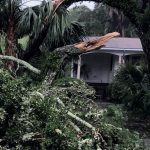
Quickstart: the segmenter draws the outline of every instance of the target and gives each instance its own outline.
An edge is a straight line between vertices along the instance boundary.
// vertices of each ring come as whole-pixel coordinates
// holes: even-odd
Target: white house
[[[133,63],[138,62],[141,57],[143,53],[142,47],[140,39],[136,38],[127,38],[117,37],[108,41],[105,45],[105,46],[100,49],[80,55],[78,60],[74,60],[72,64],[72,68],[71,75],[73,77],[78,77],[76,78],[82,79],[89,84],[95,87],[97,91],[100,91],[100,88],[103,93],[102,95],[105,95],[105,88],[101,87],[106,87],[112,80],[115,75],[115,73],[119,66],[127,61],[129,61]],[[97,38],[99,37],[86,37],[85,41],[98,39]]]

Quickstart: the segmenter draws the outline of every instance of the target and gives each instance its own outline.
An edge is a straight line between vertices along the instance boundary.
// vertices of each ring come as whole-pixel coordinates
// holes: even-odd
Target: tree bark
[[[16,39],[14,25],[14,21],[12,16],[10,16],[8,22],[8,24],[6,36],[6,44],[5,51],[5,55],[12,56],[16,57]],[[15,66],[14,67],[14,63],[13,61],[10,61],[6,62],[6,67],[10,69],[11,70],[13,70]]]
[[[143,50],[145,54],[146,60],[147,65],[149,74],[150,74],[150,36],[149,38],[150,34],[146,34],[145,32],[144,36],[142,33],[138,35],[140,35],[141,43],[142,41]]]
[[[47,34],[49,27],[50,23],[49,23],[45,25],[43,25],[43,27],[40,32],[38,37],[34,39],[33,40],[31,36],[30,38],[27,49],[26,48],[26,52],[23,57],[23,60],[28,61],[37,53],[37,50],[40,54],[41,53],[39,48],[42,44]]]
[[[0,59],[9,60],[12,62],[14,62],[14,61],[22,65],[27,69],[37,74],[40,74],[42,72],[28,63],[22,60],[18,59],[13,56],[10,56],[0,55]]]

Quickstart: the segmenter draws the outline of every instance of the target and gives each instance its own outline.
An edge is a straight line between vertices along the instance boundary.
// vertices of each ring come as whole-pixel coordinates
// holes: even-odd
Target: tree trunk
[[[9,17],[7,30],[6,37],[6,44],[5,51],[5,55],[12,56],[16,57],[16,38],[14,28],[14,21],[12,17]],[[11,70],[13,70],[15,66],[13,61],[9,61],[6,63],[6,67],[10,69]]]
[[[45,25],[43,25],[43,27],[39,33],[39,36],[34,39],[33,40],[31,35],[30,37],[27,49],[26,48],[26,52],[23,57],[23,60],[28,61],[38,52],[38,53],[42,53],[40,52],[40,48],[39,48],[42,44],[47,34],[49,27],[50,23],[49,23]]]
[[[150,72],[150,39],[149,34],[145,34],[147,33],[141,35],[143,36],[140,37],[143,48],[144,54],[145,52],[146,61],[148,69],[149,74]]]
[[[125,33],[124,20],[124,16],[122,12],[121,11],[119,18],[121,18],[119,20],[120,24],[119,22],[120,26],[120,33],[122,37],[125,37]]]
[[[63,0],[57,1],[54,0],[53,3],[53,8],[54,8],[52,16],[50,15],[51,16],[47,16],[44,18],[44,22],[42,27],[40,31],[39,30],[39,34],[38,37],[34,37],[30,36],[29,42],[27,48],[26,47],[26,52],[23,57],[23,60],[28,61],[37,53],[38,50],[38,53],[42,53],[40,51],[40,47],[45,39],[49,29],[49,27],[52,22],[54,18],[54,15],[59,8],[63,2]]]

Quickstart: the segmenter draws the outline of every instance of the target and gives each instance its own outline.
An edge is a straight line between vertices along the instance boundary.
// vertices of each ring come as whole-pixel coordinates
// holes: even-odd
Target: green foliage
[[[113,122],[113,124],[117,126],[118,124],[121,128],[122,127],[126,124],[123,123],[127,120],[127,118],[125,114],[127,112],[123,111],[124,110],[120,107],[122,106],[118,106],[112,105],[113,106],[109,106],[107,109],[107,111],[105,111],[103,115],[103,119],[106,119],[104,121],[110,124]]]
[[[89,36],[96,36],[103,35],[109,32],[113,32],[115,31],[119,32],[122,36],[133,37],[137,36],[135,33],[135,29],[131,23],[129,21],[122,13],[119,9],[119,11],[114,8],[107,6],[109,5],[98,4],[99,3],[95,4],[95,8],[92,10],[91,10],[85,6],[79,6],[74,8],[70,10],[70,15],[71,13],[72,20],[75,19],[83,24],[85,28],[86,34]]]
[[[53,71],[57,71],[58,70],[60,65],[61,65],[62,61],[61,60],[61,56],[63,59],[63,54],[62,57],[59,53],[55,52],[51,52],[53,53],[49,53],[49,54],[46,58],[46,62],[45,63],[50,70]],[[46,63],[47,61],[47,65]]]
[[[26,49],[28,40],[30,39],[28,38],[30,37],[26,36],[20,39],[18,39],[18,43],[22,45],[23,49]]]
[[[0,35],[0,53],[3,54],[4,53],[5,43],[5,35],[6,34],[2,33]]]
[[[3,70],[0,70],[0,77],[1,75],[0,84],[0,140],[0,145],[9,148],[13,148],[18,149],[15,147],[21,147],[21,149],[31,148],[32,149],[42,148],[47,149],[58,149],[67,149],[67,144],[70,138],[67,137],[61,134],[56,134],[55,129],[62,128],[64,132],[65,130],[64,124],[65,120],[65,116],[61,115],[59,111],[54,110],[53,106],[55,105],[53,99],[46,99],[44,100],[33,91],[37,88],[32,85],[32,88],[30,85],[30,80],[24,79],[23,78],[14,80],[9,74],[9,73]],[[53,139],[52,137],[53,134]]]
[[[107,21],[106,15],[104,11],[103,6],[99,9],[96,9],[96,7],[93,11],[88,8],[85,6],[79,6],[81,7],[76,7],[71,10],[70,9],[70,13],[73,21],[75,19],[83,24],[85,28],[86,33],[88,36],[93,35],[93,36],[96,35],[103,35],[105,31],[104,27]]]
[[[91,99],[93,99],[94,95],[94,91],[90,88],[82,81],[76,79],[68,78],[64,78],[56,81],[55,82],[52,89],[54,97],[58,95],[63,101],[64,102],[67,109],[73,112],[83,119],[87,121],[101,130],[102,135],[108,145],[104,148],[119,150],[117,149],[131,148],[131,149],[135,148],[139,149],[140,145],[139,135],[135,133],[136,134],[131,134],[128,130],[124,128],[124,122],[127,118],[126,119],[125,114],[123,111],[121,107],[111,106],[107,108],[109,109],[100,110],[97,104],[93,103]],[[76,123],[81,129],[85,131],[84,136],[84,138],[91,137],[89,130],[88,130],[84,128],[77,122]],[[84,149],[86,146],[82,148]]]
[[[83,117],[83,114],[86,112],[90,112],[91,107],[91,100],[95,98],[94,97],[95,91],[91,88],[84,82],[80,80],[73,78],[61,78],[63,79],[59,79],[54,82],[53,87],[51,92],[53,93],[54,97],[58,97],[56,96],[59,95],[59,98],[64,102],[67,109],[71,110],[77,114],[81,117]],[[87,105],[88,104],[90,105]]]
[[[146,113],[149,114],[150,112],[150,100],[149,102],[150,96],[150,78],[147,69],[143,66],[141,66],[139,67],[128,64],[129,65],[123,66],[121,67],[118,72],[111,86],[112,90],[112,97],[114,100],[125,104],[125,106],[131,110],[133,110]]]
[[[19,58],[31,63],[33,66],[40,67],[45,63],[41,64],[44,58],[42,57],[47,55],[58,47],[63,46],[68,44],[72,44],[82,39],[84,35],[84,30],[82,25],[77,22],[73,21],[71,23],[67,9],[62,6],[57,7],[53,6],[53,2],[51,0],[45,1],[41,1],[42,3],[33,7],[23,7],[27,3],[20,0],[13,1],[7,0],[1,3],[0,16],[1,14],[0,23],[0,31],[1,35],[4,32],[7,36],[0,36],[0,52],[5,49],[6,51],[9,47],[10,48],[9,52],[5,52],[5,54],[17,56]],[[23,69],[19,66],[18,72],[22,72]],[[17,68],[13,67],[13,71]],[[13,44],[13,46],[9,45]],[[5,43],[6,40],[6,45]]]
[[[27,22],[30,30],[29,42],[28,43],[27,50],[31,48],[29,47],[34,43],[34,48],[36,47],[35,51],[39,48],[43,50],[53,51],[56,48],[65,45],[69,44],[74,43],[81,40],[84,34],[84,30],[82,25],[79,23],[74,21],[70,21],[70,16],[68,12],[63,6],[56,9],[53,5],[51,0],[48,0],[48,2],[43,1],[41,5],[31,8],[29,7],[24,10],[24,18],[20,24],[20,28],[24,31],[25,30],[26,32],[26,29],[23,24]],[[40,45],[37,47],[35,46]]]
[[[76,79],[66,78],[59,79],[52,84],[54,85],[49,85],[46,78],[42,84],[32,84],[31,80],[25,77],[19,79],[15,79],[5,70],[1,69],[0,72],[0,145],[2,149],[26,149],[24,150],[33,149],[39,149],[64,150],[75,150],[79,149],[88,150],[96,150],[97,143],[101,148],[105,149],[118,150],[129,149],[133,149],[137,147],[139,150],[140,144],[138,136],[130,133],[129,131],[123,128],[123,125],[120,126],[120,121],[124,118],[120,108],[117,108],[113,106],[105,110],[100,110],[97,105],[92,100],[94,94],[94,90],[90,88],[87,84],[82,81]],[[95,126],[100,133],[103,137],[107,144],[108,145],[104,145],[102,141],[97,139],[92,131],[83,124],[72,118],[67,115],[68,110],[69,111]],[[77,125],[83,133],[78,133],[70,123],[70,121]],[[62,100],[65,106],[63,109],[57,102],[58,98]],[[83,143],[83,141],[89,139],[90,143]],[[109,121],[113,119],[113,122]]]
[[[23,121],[24,121],[23,118],[24,118],[26,113],[25,110],[27,106],[25,105],[27,104],[23,104],[26,96],[27,96],[27,93],[28,89],[30,86],[24,83],[27,81],[25,78],[15,80],[8,72],[1,69],[0,72],[0,107],[3,113],[3,115],[2,113],[3,118],[0,123],[1,128],[0,129],[0,134],[1,142],[2,146],[4,141],[5,144],[6,140],[11,146],[12,143],[12,145],[19,140],[20,140],[20,136],[24,131],[26,127]],[[19,126],[21,126],[20,130],[18,130]]]

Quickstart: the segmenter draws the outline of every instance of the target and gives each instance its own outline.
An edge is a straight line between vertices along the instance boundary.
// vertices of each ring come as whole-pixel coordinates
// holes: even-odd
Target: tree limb
[[[71,121],[69,121],[69,123],[78,133],[82,133],[81,129]]]
[[[22,60],[14,57],[12,56],[8,56],[0,55],[0,59],[9,60],[14,61],[22,65],[27,69],[37,74],[40,74],[42,72],[25,61]]]
[[[68,45],[55,49],[54,52],[56,52],[60,54],[62,54],[63,57],[65,54],[73,56],[74,55],[79,55],[83,53],[87,53],[88,52],[93,51],[99,48],[99,49],[104,46],[105,46],[106,43],[111,39],[120,35],[120,33],[116,32],[111,32],[113,33],[109,33],[103,36],[97,38],[97,39],[89,41],[82,42],[76,43],[72,45]]]
[[[79,117],[75,115],[69,111],[67,113],[68,117],[69,116],[82,124],[94,131],[97,129],[92,125],[84,120],[83,120]],[[57,102],[63,107],[65,107],[64,103],[58,98],[57,97]]]

